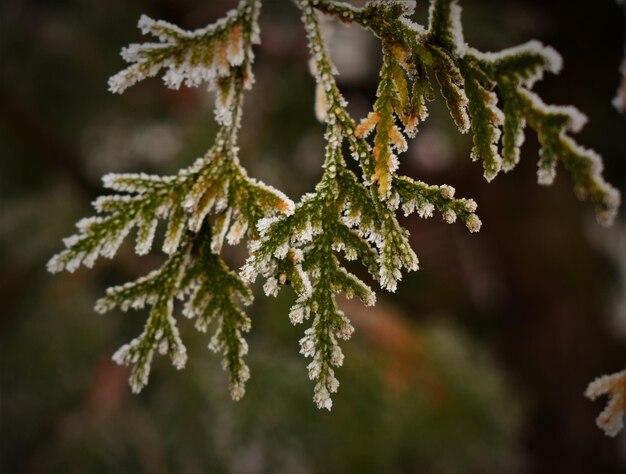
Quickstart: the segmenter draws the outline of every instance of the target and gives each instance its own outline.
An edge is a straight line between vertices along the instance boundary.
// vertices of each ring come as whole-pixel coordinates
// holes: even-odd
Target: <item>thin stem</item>
[[[347,24],[356,23],[370,30],[379,38],[403,44],[409,47],[420,48],[426,41],[425,33],[414,29],[399,19],[399,17],[403,11],[403,7],[397,4],[387,5],[380,3],[373,3],[359,9],[347,3],[328,0],[311,0],[312,7],[323,13],[330,15]]]

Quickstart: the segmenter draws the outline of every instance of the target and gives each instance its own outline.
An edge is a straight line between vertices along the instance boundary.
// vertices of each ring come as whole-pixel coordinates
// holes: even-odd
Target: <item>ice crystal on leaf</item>
[[[139,28],[158,42],[129,45],[121,54],[130,65],[109,80],[110,91],[121,92],[145,78],[161,74],[166,87],[206,85],[215,92],[215,117],[219,127],[213,145],[205,155],[175,175],[111,174],[104,177],[104,186],[114,192],[95,200],[96,216],[79,221],[77,234],[64,240],[66,249],[52,258],[47,267],[54,272],[92,266],[99,256],[113,257],[128,234],[136,228],[135,251],[142,256],[150,251],[161,220],[165,222],[163,250],[168,257],[161,267],[133,282],[111,288],[95,307],[100,312],[151,307],[143,333],[114,354],[115,361],[132,367],[130,380],[133,391],[139,391],[147,382],[154,351],[169,355],[176,368],[184,366],[187,355],[177,328],[176,300],[182,301],[182,312],[202,333],[216,325],[209,347],[222,355],[233,399],[240,399],[250,372],[243,359],[249,348],[242,335],[250,329],[250,321],[238,305],[251,303],[249,284],[262,275],[265,295],[275,296],[283,286],[290,286],[297,296],[287,316],[293,324],[308,324],[300,341],[300,352],[310,360],[306,370],[315,384],[313,400],[318,407],[330,409],[339,384],[335,371],[345,363],[340,341],[348,340],[355,329],[336,303],[337,293],[373,306],[377,298],[371,287],[346,268],[345,260],[358,260],[381,288],[394,292],[404,271],[418,270],[418,259],[409,242],[409,232],[398,222],[397,213],[428,218],[438,212],[446,223],[462,222],[471,233],[481,228],[475,200],[456,197],[453,186],[428,184],[398,173],[400,159],[428,114],[427,105],[439,90],[459,131],[473,134],[472,160],[482,161],[484,176],[489,181],[518,164],[525,126],[536,131],[541,145],[538,173],[539,184],[551,184],[559,161],[571,174],[577,196],[591,198],[601,222],[610,223],[617,213],[621,196],[602,177],[602,161],[596,153],[577,144],[569,134],[579,131],[587,119],[573,107],[548,106],[531,89],[546,71],[556,73],[562,68],[558,53],[536,41],[494,53],[479,52],[464,43],[460,3],[455,0],[431,0],[427,26],[413,22],[414,2],[401,1],[369,2],[361,8],[333,0],[297,0],[310,51],[310,69],[315,82],[315,116],[324,124],[326,144],[322,179],[294,205],[284,194],[249,177],[239,162],[237,145],[244,91],[252,86],[253,45],[259,42],[257,19],[261,3],[256,0],[243,0],[222,18],[202,29],[188,32],[168,23],[141,16]],[[346,110],[347,104],[335,81],[336,70],[329,58],[319,21],[321,13],[365,28],[381,39],[383,58],[379,83],[371,111],[358,124]],[[220,255],[224,242],[234,245],[245,238],[250,254],[239,274],[230,270]],[[356,161],[356,172],[348,167],[348,159]]]

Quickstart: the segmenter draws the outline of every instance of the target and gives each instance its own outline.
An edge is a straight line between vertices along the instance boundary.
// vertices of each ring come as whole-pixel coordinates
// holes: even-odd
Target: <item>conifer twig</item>
[[[169,355],[175,367],[182,368],[188,357],[177,328],[176,300],[183,301],[182,315],[193,320],[198,331],[206,332],[214,320],[217,326],[209,347],[223,356],[223,366],[229,373],[231,398],[241,399],[250,372],[243,358],[248,346],[243,336],[250,328],[250,320],[239,306],[253,301],[249,285],[261,274],[266,295],[276,295],[282,286],[290,286],[297,296],[288,317],[295,325],[311,320],[300,341],[301,354],[312,359],[306,368],[315,385],[313,400],[319,408],[330,409],[339,384],[335,372],[345,359],[338,341],[350,338],[354,328],[335,300],[339,292],[373,306],[377,297],[370,286],[347,268],[344,260],[358,260],[383,289],[394,292],[404,271],[418,270],[418,258],[410,244],[409,233],[398,221],[397,211],[429,218],[437,211],[447,223],[462,222],[471,233],[481,229],[475,200],[456,197],[453,186],[429,184],[398,173],[400,158],[428,115],[428,107],[438,89],[459,132],[473,134],[472,160],[481,160],[485,178],[489,181],[518,164],[526,125],[536,131],[541,145],[538,173],[539,184],[552,183],[558,161],[570,172],[576,193],[593,201],[599,221],[610,224],[620,204],[620,194],[602,178],[602,159],[594,152],[579,145],[568,134],[579,130],[587,119],[573,107],[547,106],[531,87],[546,72],[558,73],[562,60],[554,50],[534,41],[496,53],[482,53],[468,46],[463,38],[460,4],[455,0],[431,0],[427,27],[412,21],[414,2],[396,1],[371,2],[362,8],[331,0],[297,0],[311,55],[310,70],[316,84],[315,114],[325,127],[324,173],[312,192],[305,194],[296,205],[281,192],[250,177],[239,161],[238,137],[241,126],[244,92],[253,85],[253,45],[261,41],[257,23],[261,0],[243,0],[220,20],[192,32],[142,15],[138,27],[158,41],[130,45],[121,51],[129,65],[109,80],[110,91],[118,93],[147,78],[161,74],[167,88],[206,86],[215,93],[215,117],[218,127],[213,145],[204,156],[171,177],[138,173],[105,175],[104,186],[113,192],[94,201],[95,216],[77,222],[78,232],[64,241],[66,248],[49,260],[48,269],[53,272],[92,266],[100,256],[112,258],[132,230],[136,229],[135,250],[140,256],[151,252],[160,221],[166,223],[162,248],[167,257],[161,267],[132,282],[110,288],[96,304],[97,311],[151,308],[142,334],[124,346],[113,357],[118,363],[131,366],[130,384],[136,393],[147,383],[154,351]],[[381,39],[383,57],[376,97],[369,114],[358,123],[349,114],[318,22],[320,13],[363,26]],[[225,240],[233,246],[245,238],[250,254],[239,274],[230,270],[220,255]],[[346,153],[358,164],[355,172],[348,165]]]

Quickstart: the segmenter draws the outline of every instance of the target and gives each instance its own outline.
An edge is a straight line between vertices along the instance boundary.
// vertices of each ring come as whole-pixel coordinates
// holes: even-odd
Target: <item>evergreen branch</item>
[[[214,247],[218,252],[229,224],[225,210],[232,209],[233,224],[228,233],[229,242],[235,244],[247,233],[254,238],[256,222],[262,217],[277,212],[289,212],[294,205],[284,194],[249,177],[239,163],[236,139],[240,124],[244,90],[250,77],[241,65],[248,67],[253,59],[252,44],[258,40],[256,21],[258,14],[258,2],[246,0],[223,19],[202,30],[186,32],[165,22],[141,21],[144,32],[150,32],[163,41],[183,41],[179,46],[186,50],[185,57],[192,57],[197,46],[195,42],[185,43],[186,39],[211,38],[239,25],[242,29],[241,45],[242,62],[230,66],[219,82],[220,92],[228,91],[227,95],[219,94],[216,103],[216,118],[220,126],[213,147],[190,167],[182,170],[175,176],[163,177],[140,174],[110,174],[103,177],[104,186],[124,194],[98,198],[94,203],[97,212],[105,215],[79,221],[79,233],[65,240],[66,249],[49,261],[48,270],[55,272],[65,269],[72,271],[82,263],[91,267],[99,255],[112,258],[125,238],[133,227],[138,226],[136,251],[143,255],[150,250],[158,219],[169,220],[163,247],[164,252],[171,255],[176,251],[185,228],[197,232],[211,211],[215,210],[223,232],[217,232]]]
[[[530,89],[535,83],[543,78],[544,71],[557,74],[562,70],[562,58],[554,49],[535,40],[532,40],[521,45],[505,49],[499,52],[479,52],[473,49],[469,50],[467,55],[473,59],[479,61],[481,66],[489,77],[506,79],[517,84],[521,84]]]
[[[475,161],[482,157],[485,179],[490,182],[500,171],[502,164],[502,159],[498,151],[498,144],[501,134],[500,127],[505,119],[503,113],[497,106],[497,95],[491,91],[493,84],[472,61],[471,56],[467,55],[461,61],[461,67],[460,72],[464,79],[465,90],[468,101],[468,110],[472,125],[474,145],[471,152],[471,158]]]
[[[383,43],[384,61],[374,110],[357,128],[345,108],[345,102],[332,77],[333,68],[329,60],[314,16],[310,15],[311,28],[307,27],[311,48],[312,57],[317,58],[312,71],[326,96],[326,103],[334,104],[326,121],[330,124],[338,122],[340,126],[339,132],[348,142],[352,150],[352,155],[359,163],[365,177],[364,184],[369,186],[369,195],[358,192],[358,187],[349,190],[350,200],[346,213],[350,224],[357,227],[357,232],[374,242],[379,251],[379,280],[384,287],[393,290],[403,267],[412,270],[417,269],[417,259],[408,242],[408,232],[399,225],[393,211],[399,203],[399,198],[416,199],[410,192],[394,193],[392,198],[388,199],[395,174],[395,162],[392,150],[403,151],[406,146],[406,140],[395,123],[395,116],[403,123],[405,133],[410,135],[416,131],[415,127],[418,120],[426,117],[426,111],[420,108],[424,101],[432,99],[432,88],[424,86],[425,74],[422,63],[409,60],[409,54],[399,43]],[[418,98],[408,98],[407,79],[413,79],[420,94]],[[371,148],[364,138],[376,128],[375,147]],[[477,230],[481,223],[475,215],[469,219],[471,228]],[[325,2],[311,2],[324,11],[329,4]],[[379,181],[382,176],[385,186],[371,187],[372,182]],[[349,18],[351,9],[340,11],[342,19]],[[406,12],[402,7],[397,13],[396,18]],[[397,20],[406,27],[407,21]],[[333,3],[340,9],[345,5]],[[348,181],[341,184],[346,187]]]
[[[429,49],[434,74],[439,86],[440,91],[444,99],[452,117],[457,127],[461,133],[466,133],[470,127],[470,119],[467,112],[468,99],[465,93],[463,77],[459,68],[455,61],[449,54],[449,53],[438,46],[432,44]]]
[[[237,140],[241,123],[244,91],[252,85],[253,44],[260,42],[257,25],[260,0],[243,0],[223,18],[201,30],[189,31],[142,16],[138,24],[143,33],[153,35],[159,42],[130,45],[121,54],[131,65],[110,79],[110,91],[121,92],[137,82],[165,70],[162,77],[168,87],[207,85],[216,95],[214,114],[219,127],[214,144],[204,156],[171,177],[141,174],[111,174],[104,177],[104,186],[117,194],[102,196],[93,203],[97,215],[78,222],[78,233],[64,240],[66,248],[48,262],[49,271],[74,270],[82,264],[91,267],[99,255],[112,258],[130,231],[136,227],[135,252],[141,255],[150,252],[160,220],[166,223],[163,251],[169,256],[162,267],[133,282],[108,289],[96,305],[97,311],[151,307],[143,333],[116,353],[116,362],[132,366],[130,384],[137,393],[147,382],[154,350],[169,354],[178,369],[187,359],[174,318],[174,299],[184,300],[183,314],[203,333],[215,319],[218,324],[209,347],[223,356],[223,368],[229,372],[231,397],[240,400],[250,372],[243,358],[248,348],[242,334],[250,330],[250,320],[238,305],[253,301],[248,284],[262,274],[266,295],[276,295],[280,287],[288,284],[297,295],[288,315],[294,325],[315,316],[300,342],[301,354],[313,358],[308,367],[310,379],[315,380],[314,401],[318,407],[330,409],[339,384],[334,372],[344,361],[339,339],[348,340],[354,329],[337,306],[336,294],[357,297],[368,306],[376,301],[372,289],[344,267],[343,260],[359,260],[384,289],[394,292],[404,270],[417,270],[419,261],[409,242],[409,232],[398,223],[397,210],[430,218],[436,209],[448,224],[461,220],[471,233],[481,229],[474,200],[457,198],[451,185],[431,185],[397,174],[398,158],[428,115],[426,103],[433,100],[435,80],[458,129],[473,134],[472,160],[482,160],[487,181],[518,164],[526,124],[536,131],[541,145],[538,175],[540,185],[552,183],[558,160],[571,173],[578,196],[591,198],[601,222],[612,222],[620,202],[619,193],[603,180],[601,157],[579,145],[566,133],[579,131],[586,119],[573,107],[548,106],[530,89],[545,71],[557,73],[562,64],[557,52],[535,41],[496,53],[481,53],[465,45],[458,0],[431,0],[427,30],[411,20],[413,3],[400,1],[370,2],[362,8],[331,0],[298,0],[311,54],[310,68],[316,83],[315,115],[326,124],[324,174],[316,187],[295,205],[282,193],[250,177],[239,162]],[[335,81],[336,70],[330,60],[317,17],[317,11],[366,27],[382,40],[383,60],[374,108],[357,126]],[[220,256],[224,240],[233,246],[246,236],[250,254],[239,276],[230,270]],[[349,170],[344,158],[344,144],[359,166],[357,173]]]
[[[221,241],[229,228],[228,239],[231,244],[238,243],[246,231],[249,236],[256,236],[255,224],[260,218],[276,212],[290,212],[293,204],[284,194],[248,177],[231,150],[218,145],[190,167],[171,177],[150,176],[143,174],[105,175],[104,186],[125,194],[103,196],[94,201],[94,207],[100,215],[79,221],[77,225],[79,233],[64,240],[66,249],[52,258],[48,264],[49,271],[56,272],[63,270],[74,271],[81,263],[88,267],[92,266],[98,256],[113,257],[124,239],[134,227],[138,228],[136,243],[136,250],[139,255],[147,254],[151,248],[158,220],[168,220],[163,247],[164,252],[171,256],[177,250],[185,228],[197,232],[212,209],[223,218],[225,209],[233,209],[234,218],[232,226],[225,218],[221,223],[223,232],[214,244],[217,252],[221,247]]]
[[[243,359],[248,350],[248,346],[242,334],[250,330],[250,320],[236,303],[236,296],[245,305],[251,304],[253,298],[250,290],[237,274],[229,270],[225,263],[214,251],[213,239],[208,235],[194,241],[193,259],[182,285],[188,295],[183,312],[187,318],[194,319],[196,328],[204,333],[213,320],[218,319],[218,326],[209,345],[210,350],[223,353],[223,368],[229,372],[231,397],[235,400],[241,399],[246,391],[244,386],[250,375],[249,369]]]
[[[312,327],[307,330],[301,342],[301,353],[314,359],[308,367],[310,378],[316,380],[314,400],[318,407],[331,409],[332,403],[329,395],[337,390],[338,382],[334,375],[334,368],[342,364],[343,356],[337,342],[338,338],[348,339],[353,330],[347,318],[338,310],[335,299],[337,293],[343,292],[350,296],[356,295],[367,305],[374,304],[375,296],[371,289],[356,277],[343,268],[334,253],[342,250],[348,259],[361,255],[369,264],[370,270],[375,270],[375,253],[366,241],[354,232],[344,220],[344,212],[349,196],[340,183],[344,180],[350,180],[350,186],[360,186],[347,169],[341,154],[341,141],[335,120],[327,126],[327,144],[324,174],[314,193],[306,196],[296,206],[292,215],[260,221],[258,228],[261,238],[252,245],[250,257],[242,270],[243,279],[251,283],[259,273],[267,279],[264,288],[267,295],[276,295],[280,285],[289,282],[299,297],[289,313],[292,323],[300,323],[314,312],[315,316]]]
[[[146,304],[151,307],[149,317],[141,335],[119,349],[113,357],[118,364],[132,366],[129,382],[134,393],[138,393],[147,383],[154,351],[170,355],[173,365],[179,369],[184,367],[187,357],[186,350],[181,340],[173,314],[175,299],[185,300],[183,314],[190,319],[195,319],[195,327],[204,333],[214,319],[218,319],[218,325],[209,345],[210,350],[223,353],[223,368],[229,372],[231,397],[238,401],[245,392],[244,384],[249,379],[249,370],[242,357],[247,353],[247,344],[241,334],[250,330],[250,320],[238,306],[236,298],[248,306],[252,301],[251,291],[235,273],[229,270],[225,263],[212,249],[212,240],[209,228],[206,224],[199,235],[187,234],[179,249],[160,268],[133,282],[107,289],[106,296],[97,301],[95,309],[102,314],[118,307],[124,311],[143,308]]]
[[[336,306],[335,294],[343,292],[348,296],[357,296],[366,304],[374,304],[375,297],[370,288],[341,266],[334,252],[343,251],[347,259],[359,257],[383,288],[394,291],[404,269],[417,270],[418,261],[408,241],[408,231],[399,225],[389,196],[395,179],[394,153],[406,150],[406,140],[395,122],[397,116],[409,134],[426,112],[409,99],[407,76],[415,77],[418,69],[405,61],[405,51],[393,44],[387,44],[377,100],[371,115],[357,128],[345,108],[346,102],[339,90],[333,77],[335,71],[328,57],[317,19],[308,0],[299,2],[313,60],[310,67],[317,82],[316,113],[327,125],[326,137],[327,143],[323,176],[314,193],[304,196],[291,215],[262,220],[258,227],[260,239],[251,245],[251,255],[241,271],[244,280],[251,282],[260,274],[267,279],[264,288],[267,295],[276,295],[281,284],[291,283],[298,296],[289,316],[297,324],[315,313],[314,322],[301,341],[302,353],[314,359],[309,365],[309,376],[316,381],[314,400],[319,407],[331,408],[330,396],[339,386],[333,370],[344,359],[336,339],[347,339],[352,331],[349,322]],[[405,199],[408,204],[419,199],[440,208],[449,221],[456,217],[455,208],[473,230],[477,230],[480,221],[467,208],[469,201],[453,200],[448,188],[428,188],[405,178],[394,194],[396,200]],[[365,178],[363,183],[348,169],[342,155],[342,142],[348,142]],[[364,138],[372,128],[376,128],[375,145],[372,150]]]
[[[589,384],[584,394],[588,398],[593,400],[604,395],[608,396],[608,403],[596,420],[597,425],[601,429],[609,436],[614,437],[623,429],[626,416],[626,369],[619,372],[599,377]]]
[[[395,117],[404,118],[404,122],[411,128],[411,133],[415,133],[417,120],[415,116],[408,117],[409,105],[407,82],[401,65],[397,60],[397,56],[403,56],[402,50],[392,45],[383,45],[383,65],[380,73],[381,79],[377,92],[377,99],[374,105],[374,109],[355,131],[355,135],[359,138],[364,138],[375,126],[376,130],[374,141],[375,145],[372,152],[374,163],[374,173],[369,180],[378,183],[378,191],[384,198],[389,195],[392,183],[392,176],[398,166],[398,161],[394,151],[398,153],[406,151],[408,143],[395,123]]]
[[[162,354],[169,354],[173,364],[178,369],[184,368],[187,360],[186,348],[182,343],[173,314],[174,300],[181,292],[180,284],[189,259],[190,243],[186,242],[179,251],[169,258],[161,268],[133,282],[107,289],[106,296],[96,303],[96,311],[103,313],[119,306],[124,312],[129,308],[138,309],[149,303],[151,307],[150,313],[142,334],[123,346],[112,357],[118,364],[132,366],[129,382],[134,393],[138,393],[147,384],[152,360],[155,350]]]
[[[477,206],[475,200],[462,198],[458,199],[454,198],[455,189],[448,185],[428,185],[420,181],[415,181],[410,178],[402,176],[396,179],[394,183],[394,190],[399,196],[398,202],[402,202],[402,208],[406,216],[416,211],[420,217],[426,218],[431,217],[435,208],[440,212],[447,223],[452,223],[456,221],[457,217],[464,223],[470,232],[480,231],[481,221],[475,213]]]
[[[601,159],[596,153],[577,144],[565,131],[578,131],[582,124],[581,115],[571,107],[546,106],[531,89],[535,82],[542,78],[544,71],[559,73],[562,63],[560,56],[551,48],[534,41],[495,53],[482,53],[468,47],[462,37],[461,10],[458,0],[432,0],[429,15],[429,25],[426,31],[409,19],[410,13],[402,7],[403,2],[373,3],[361,8],[329,0],[312,2],[318,10],[348,23],[355,22],[368,29],[383,40],[384,59],[390,56],[384,51],[403,51],[402,56],[411,60],[404,60],[396,53],[392,67],[384,60],[378,97],[374,110],[362,123],[359,131],[363,137],[373,128],[391,131],[389,100],[381,100],[381,93],[386,92],[399,102],[405,103],[404,87],[390,88],[391,70],[400,64],[409,63],[407,78],[412,82],[410,103],[425,113],[425,104],[433,94],[425,70],[432,70],[455,123],[462,133],[472,128],[474,144],[471,155],[473,160],[482,159],[485,177],[489,182],[502,170],[509,171],[517,164],[524,139],[523,129],[527,123],[537,131],[542,146],[539,163],[538,180],[540,184],[549,184],[554,180],[556,162],[560,160],[572,176],[576,193],[581,198],[589,197],[595,207],[598,221],[609,225],[614,219],[621,200],[618,191],[607,183],[602,176]],[[373,174],[374,179],[382,179],[381,195],[389,197],[391,172],[397,165],[395,154],[377,144],[375,157],[382,155]],[[388,143],[388,133],[377,134],[379,143]],[[497,105],[497,97],[493,91],[495,85],[503,103],[501,110]],[[376,20],[372,19],[373,11],[381,16]],[[498,151],[500,140],[502,144],[502,156]],[[377,107],[386,114],[381,116]]]
[[[104,186],[120,194],[99,197],[93,204],[98,216],[79,221],[77,235],[65,239],[66,249],[51,259],[48,265],[49,271],[74,270],[82,263],[90,267],[100,254],[111,259],[132,228],[137,227],[136,252],[142,256],[150,251],[159,219],[167,221],[163,250],[169,257],[162,267],[135,281],[107,290],[107,295],[96,303],[96,310],[103,312],[118,307],[139,309],[148,304],[151,308],[143,333],[116,353],[114,359],[121,364],[132,365],[130,380],[133,391],[138,392],[147,382],[154,350],[169,353],[176,368],[184,366],[187,357],[173,316],[174,298],[188,299],[184,311],[187,317],[196,319],[196,327],[204,332],[212,319],[218,319],[218,326],[209,348],[223,354],[223,365],[230,375],[230,391],[234,400],[242,397],[249,370],[243,359],[248,349],[242,334],[250,329],[250,321],[236,303],[237,295],[245,305],[251,302],[251,291],[236,274],[230,271],[219,255],[224,239],[235,245],[246,235],[251,239],[257,236],[256,225],[262,218],[293,211],[293,204],[284,194],[249,177],[238,159],[237,135],[240,125],[244,91],[251,82],[252,44],[259,41],[257,27],[258,1],[246,0],[223,19],[202,30],[187,32],[161,21],[157,22],[141,17],[140,26],[145,33],[150,32],[165,44],[134,45],[124,50],[124,56],[140,68],[170,68],[164,77],[166,84],[177,87],[185,77],[187,85],[198,85],[200,79],[209,79],[209,86],[217,89],[215,115],[219,126],[214,145],[206,155],[174,176],[164,177],[142,174],[112,174],[104,176]],[[111,88],[119,93],[139,79],[132,66],[111,79]],[[209,60],[211,48],[215,48],[215,61]],[[214,216],[209,225],[211,212]]]
[[[407,46],[419,47],[425,41],[427,32],[422,26],[410,21],[408,17],[414,12],[415,3],[402,1],[388,2],[369,2],[362,8],[358,8],[345,2],[330,0],[313,0],[310,4],[314,8],[325,14],[330,15],[345,23],[357,23],[368,29],[379,38]]]
[[[596,152],[578,145],[572,138],[567,135],[567,131],[578,132],[586,122],[586,118],[573,107],[546,106],[534,93],[522,88],[517,88],[516,93],[528,124],[537,132],[541,147],[537,175],[539,184],[548,185],[553,182],[556,172],[556,164],[559,160],[570,173],[574,184],[574,189],[579,199],[590,198],[596,209],[596,217],[601,224],[610,225],[616,217],[621,200],[619,191],[604,180],[602,175],[603,165],[601,158]]]
[[[430,2],[429,15],[429,25],[426,41],[440,47],[456,56],[461,56],[464,54],[465,44],[463,36],[461,21],[461,8],[457,0],[433,0]]]
[[[156,76],[163,68],[168,70],[163,76],[164,83],[170,88],[177,89],[184,83],[191,88],[207,82],[210,89],[219,89],[221,81],[230,76],[234,68],[241,66],[246,68],[246,87],[250,86],[253,80],[249,66],[252,58],[247,55],[247,45],[259,42],[256,18],[259,8],[257,0],[241,0],[237,8],[229,11],[227,15],[215,23],[194,31],[185,31],[162,20],[156,21],[144,15],[139,19],[138,28],[145,34],[150,34],[158,39],[159,43],[132,44],[122,50],[122,57],[132,65],[110,78],[109,87],[112,92],[121,93],[129,87],[146,78]]]

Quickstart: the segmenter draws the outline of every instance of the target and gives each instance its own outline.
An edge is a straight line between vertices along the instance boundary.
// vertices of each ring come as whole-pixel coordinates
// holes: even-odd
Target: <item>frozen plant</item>
[[[613,374],[601,376],[589,384],[585,392],[585,396],[593,400],[604,395],[608,396],[608,402],[604,410],[601,412],[596,421],[599,428],[603,430],[608,436],[615,436],[624,428],[624,419],[626,416],[626,370],[624,370]]]
[[[173,176],[118,174],[104,176],[104,185],[116,193],[95,200],[96,216],[78,222],[78,233],[64,241],[67,248],[50,260],[49,271],[74,270],[81,264],[91,267],[99,255],[112,258],[129,232],[136,227],[136,252],[149,253],[159,219],[167,222],[163,250],[168,257],[162,267],[139,279],[110,289],[96,305],[97,311],[151,307],[143,334],[116,352],[114,360],[132,367],[130,381],[133,391],[140,391],[147,382],[154,351],[169,355],[177,369],[185,365],[186,353],[177,328],[176,300],[182,301],[182,315],[194,320],[199,331],[207,331],[214,319],[217,325],[209,347],[223,354],[224,368],[229,372],[232,398],[240,399],[250,372],[243,359],[248,349],[243,336],[251,324],[239,305],[251,302],[250,284],[261,275],[266,295],[276,295],[281,287],[290,286],[297,296],[288,316],[292,324],[309,324],[300,341],[300,352],[309,359],[308,374],[315,383],[313,400],[318,407],[330,409],[339,384],[335,371],[345,362],[340,342],[350,338],[354,327],[337,305],[336,294],[359,298],[366,306],[375,304],[375,291],[346,268],[339,257],[360,261],[382,288],[394,292],[404,271],[418,270],[418,258],[409,243],[409,232],[398,223],[398,211],[426,218],[438,212],[447,223],[462,222],[471,233],[481,229],[474,200],[456,197],[450,185],[431,185],[398,173],[399,160],[428,114],[427,106],[439,90],[459,131],[473,134],[472,160],[481,161],[485,178],[490,182],[501,171],[511,171],[518,162],[526,126],[536,132],[541,146],[537,175],[540,185],[552,184],[559,161],[570,172],[577,196],[592,200],[600,223],[611,224],[621,203],[619,193],[602,178],[602,161],[595,152],[576,143],[569,133],[579,131],[587,119],[575,108],[547,105],[531,89],[545,72],[557,73],[562,65],[558,52],[535,41],[495,53],[478,52],[463,40],[460,5],[454,0],[431,0],[428,25],[413,22],[413,1],[374,1],[361,8],[332,0],[297,0],[309,45],[311,72],[316,82],[315,114],[325,125],[326,144],[322,176],[315,189],[294,203],[283,194],[249,177],[238,161],[238,143],[244,91],[253,85],[253,45],[259,42],[257,20],[261,1],[243,0],[220,21],[192,32],[142,16],[138,24],[143,33],[153,35],[158,42],[130,45],[121,54],[131,65],[110,79],[110,90],[119,93],[145,78],[161,74],[168,88],[205,84],[215,92],[215,117],[219,127],[214,143],[205,156]],[[358,122],[348,113],[319,23],[322,14],[364,27],[381,40],[383,59],[376,99],[369,114]],[[240,272],[230,270],[220,256],[224,238],[231,245],[246,239],[250,255]],[[358,173],[348,168],[348,160],[357,162]]]

